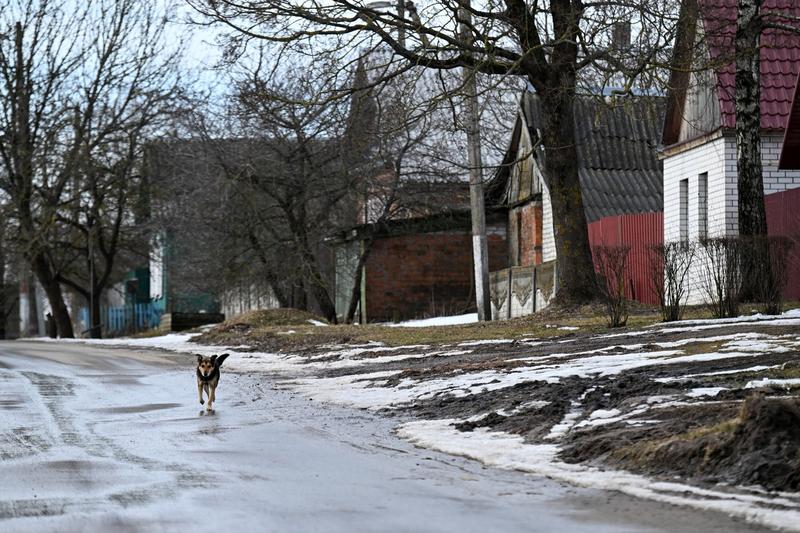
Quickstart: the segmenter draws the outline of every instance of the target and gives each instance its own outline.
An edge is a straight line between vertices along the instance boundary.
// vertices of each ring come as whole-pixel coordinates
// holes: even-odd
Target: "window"
[[[698,176],[698,190],[697,194],[698,212],[698,239],[705,239],[708,234],[708,173],[703,173]]]
[[[682,179],[679,183],[679,223],[680,233],[679,237],[681,242],[688,242],[688,179]]]

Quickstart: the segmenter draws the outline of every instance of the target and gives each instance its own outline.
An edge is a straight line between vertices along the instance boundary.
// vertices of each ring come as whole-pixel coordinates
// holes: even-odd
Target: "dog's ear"
[[[217,366],[221,366],[224,361],[228,358],[230,354],[226,353],[225,354],[219,355],[216,360],[216,364]]]
[[[216,365],[217,363],[216,358],[217,360],[217,355],[212,355],[210,358],[211,363],[212,365]]]
[[[197,354],[196,356],[197,358],[197,362],[199,365],[202,361],[202,357],[203,359],[202,355]]]

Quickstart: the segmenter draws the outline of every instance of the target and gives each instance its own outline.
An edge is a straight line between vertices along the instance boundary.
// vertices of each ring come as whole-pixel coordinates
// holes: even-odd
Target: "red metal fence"
[[[800,187],[786,191],[765,196],[765,204],[769,235],[784,236],[793,240],[794,245],[790,253],[788,264],[788,282],[785,293],[785,298],[793,300],[800,300]]]
[[[625,245],[630,246],[628,261],[627,297],[647,304],[657,304],[658,301],[652,289],[652,276],[650,268],[649,247],[663,242],[663,212],[606,217],[589,224],[589,240],[591,246],[614,246]]]
[[[652,289],[649,254],[649,246],[663,243],[663,214],[659,212],[607,217],[589,224],[589,238],[591,246],[610,246],[629,245],[630,249],[628,269],[627,297],[647,304],[658,304],[657,299]],[[800,300],[800,187],[782,192],[765,196],[765,203],[769,234],[788,237],[795,242],[790,254],[788,265],[789,272],[785,298],[793,300]]]

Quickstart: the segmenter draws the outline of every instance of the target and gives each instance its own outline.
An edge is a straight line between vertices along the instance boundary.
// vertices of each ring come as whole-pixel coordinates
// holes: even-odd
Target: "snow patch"
[[[415,320],[411,320],[387,325],[391,327],[429,327],[455,325],[469,324],[478,322],[477,312],[469,314],[452,316],[435,317],[427,319]]]
[[[602,470],[592,467],[565,463],[557,459],[558,446],[550,444],[527,444],[522,437],[501,432],[493,432],[481,427],[467,433],[455,430],[453,424],[458,421],[451,419],[408,422],[398,427],[397,434],[415,445],[478,460],[487,465],[510,470],[517,470],[553,478],[580,486],[597,489],[614,490],[637,497],[678,505],[721,512],[742,518],[750,522],[770,527],[800,532],[800,503],[793,498],[779,498],[749,494],[733,493],[695,487],[673,482],[658,482],[646,477],[616,470]]]
[[[800,378],[782,379],[762,378],[764,379],[749,381],[745,386],[745,388],[774,387],[782,387],[789,388],[795,386],[800,386]]]

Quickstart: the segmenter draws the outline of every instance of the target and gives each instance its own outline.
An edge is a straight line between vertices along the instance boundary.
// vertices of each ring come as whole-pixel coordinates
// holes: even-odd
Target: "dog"
[[[206,411],[212,411],[215,398],[215,392],[220,380],[220,368],[222,364],[229,355],[228,353],[220,355],[214,355],[210,357],[205,357],[201,355],[197,355],[197,368],[196,372],[199,400],[201,405],[204,405],[203,391],[205,391],[208,401]]]

